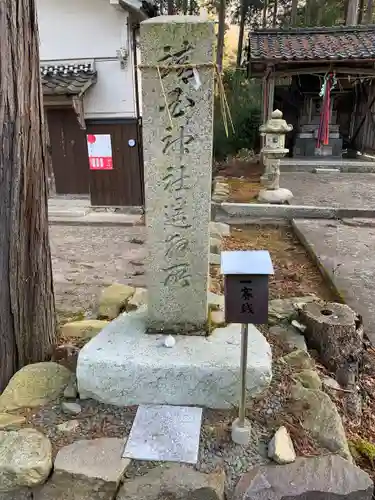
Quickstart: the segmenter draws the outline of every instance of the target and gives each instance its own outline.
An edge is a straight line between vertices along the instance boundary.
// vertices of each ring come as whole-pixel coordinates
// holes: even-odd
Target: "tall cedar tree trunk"
[[[174,5],[174,1],[172,0],[167,0],[167,7],[168,15],[174,15],[175,11]]]
[[[276,27],[277,21],[277,20],[278,1],[274,0],[273,10],[272,23],[272,27]]]
[[[359,4],[358,19],[358,24],[362,24],[364,17],[364,0],[360,0]]]
[[[292,0],[291,11],[291,26],[296,26],[297,22],[297,8],[298,0]]]
[[[217,50],[217,56],[216,61],[218,69],[221,74],[222,71],[224,51],[225,27],[225,18],[226,0],[221,0],[219,2],[218,23],[218,27]]]
[[[266,28],[267,24],[267,16],[268,4],[268,0],[264,0],[263,10],[262,15],[262,28]]]
[[[243,46],[244,30],[246,18],[247,8],[247,1],[249,0],[242,0],[241,7],[241,11],[240,24],[238,41],[237,52],[237,57],[236,66],[238,69],[241,65],[242,57]]]
[[[371,24],[372,22],[373,1],[374,0],[368,0],[367,3],[366,13],[365,22],[367,24]]]
[[[47,205],[47,164],[48,160],[40,82],[38,29],[35,0],[0,0],[0,38],[1,42],[0,71],[0,288],[0,392],[15,372],[26,364],[49,359],[55,338],[55,317],[50,248],[48,234]]]
[[[346,25],[357,25],[358,21],[358,16],[359,0],[349,0],[348,3],[348,7],[346,19]]]

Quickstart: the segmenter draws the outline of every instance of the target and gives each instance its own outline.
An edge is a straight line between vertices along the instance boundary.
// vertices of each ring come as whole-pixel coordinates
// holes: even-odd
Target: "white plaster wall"
[[[41,61],[77,61],[81,59],[94,59],[98,77],[97,83],[89,89],[85,96],[84,102],[86,118],[111,118],[132,117],[136,116],[133,63],[131,36],[131,31],[128,26],[128,13],[111,4],[109,0],[37,0],[37,4],[40,40],[40,53]],[[129,58],[123,70],[115,52],[122,47],[127,48],[129,54]]]

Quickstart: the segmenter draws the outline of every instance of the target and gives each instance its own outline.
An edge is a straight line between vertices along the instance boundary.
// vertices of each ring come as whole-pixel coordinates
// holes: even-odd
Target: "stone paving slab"
[[[375,208],[375,174],[352,174],[346,173],[330,174],[326,173],[322,174],[304,173],[282,173],[280,180],[281,187],[285,187],[291,190],[294,196],[290,204],[299,205],[360,208]]]
[[[140,287],[145,286],[144,265],[145,249],[142,243],[145,239],[145,228],[140,226],[128,227],[108,227],[57,225],[52,225],[49,229],[56,303],[57,309],[69,312],[81,310],[91,310],[104,286],[117,282]]]
[[[348,221],[306,220],[294,220],[293,225],[297,235],[317,261],[323,272],[332,282],[346,303],[363,317],[366,332],[371,341],[375,344],[375,261],[374,257],[375,239],[375,223],[352,219]]]
[[[135,460],[143,460],[177,462],[196,464],[198,460],[199,445],[202,416],[202,408],[180,406],[158,405],[139,405],[124,451],[123,457]]]

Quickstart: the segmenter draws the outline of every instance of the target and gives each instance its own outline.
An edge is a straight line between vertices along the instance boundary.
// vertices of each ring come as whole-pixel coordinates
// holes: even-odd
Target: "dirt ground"
[[[224,239],[223,250],[269,250],[274,267],[275,275],[270,277],[270,298],[283,298],[307,295],[313,293],[325,300],[334,300],[335,296],[312,261],[303,247],[294,235],[290,228],[283,226],[253,226],[233,227],[231,236]],[[210,270],[215,280],[220,280],[215,291],[223,293],[223,288],[219,266]]]
[[[73,226],[51,226],[50,233],[54,278],[56,306],[60,321],[67,321],[76,317],[92,317],[95,313],[95,308],[99,294],[104,287],[116,282],[138,286],[145,286],[144,265],[145,252],[144,239],[144,227],[107,227]],[[269,249],[276,273],[270,280],[270,298],[281,298],[315,293],[325,299],[331,299],[332,295],[317,269],[289,228],[274,226],[270,227],[256,226],[249,226],[240,228],[233,228],[231,236],[224,240],[224,249]],[[219,266],[211,266],[211,273],[213,277],[213,291],[223,292]]]
[[[230,188],[230,193],[227,202],[248,203],[256,200],[258,194],[261,187],[260,178],[263,168],[256,159],[248,161],[233,159],[227,164],[218,168],[217,174],[226,178],[226,180]]]

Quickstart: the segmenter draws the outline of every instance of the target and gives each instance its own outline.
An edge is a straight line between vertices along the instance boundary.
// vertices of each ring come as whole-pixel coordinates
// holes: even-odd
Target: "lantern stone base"
[[[239,404],[239,390],[241,328],[239,324],[232,324],[222,328],[215,329],[209,337],[199,336],[175,336],[176,344],[170,348],[163,346],[164,335],[146,334],[147,307],[143,306],[136,311],[123,314],[106,327],[82,349],[79,355],[77,369],[78,390],[81,398],[92,398],[102,403],[124,406],[148,404],[191,405],[219,409],[228,409]],[[255,326],[249,325],[249,335],[247,381],[248,397],[256,394],[269,385],[272,373],[271,365],[272,359],[270,346],[262,334]]]
[[[290,190],[283,188],[277,188],[279,189],[269,190],[265,189],[260,191],[258,196],[258,200],[265,203],[276,204],[281,204],[285,203],[289,201],[293,198],[293,194]]]

